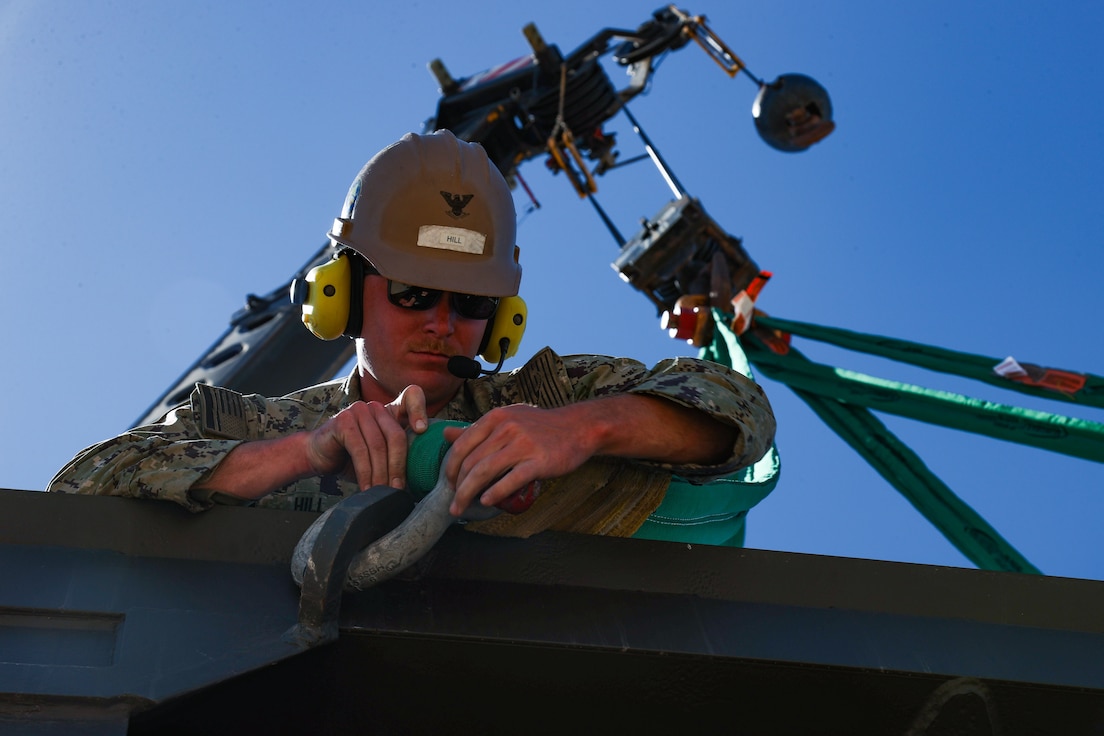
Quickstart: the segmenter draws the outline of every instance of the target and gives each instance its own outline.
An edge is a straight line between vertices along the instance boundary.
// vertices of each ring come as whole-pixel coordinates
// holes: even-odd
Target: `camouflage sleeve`
[[[241,440],[201,438],[188,405],[170,411],[161,424],[138,427],[111,439],[84,449],[56,474],[47,487],[47,491],[170,500],[192,511],[201,511],[213,505],[212,500],[194,498],[188,491],[191,486],[209,473]]]
[[[719,465],[664,464],[660,466],[693,482],[704,482],[728,475],[757,461],[767,452],[773,443],[776,427],[773,411],[762,388],[751,379],[721,364],[694,358],[681,357],[663,360],[649,370],[643,363],[626,358],[609,358],[598,356],[568,356],[564,360],[577,400],[626,393],[644,394],[663,398],[699,411],[738,430],[735,443],[728,459]]]
[[[244,396],[226,389],[199,385],[193,392],[189,401],[168,412],[160,422],[132,429],[116,437],[84,449],[55,475],[47,487],[47,491],[170,500],[192,511],[201,511],[215,504],[212,494],[192,494],[189,489],[213,470],[228,453],[244,440],[259,439],[290,430],[288,412],[279,413],[277,405],[257,395]]]

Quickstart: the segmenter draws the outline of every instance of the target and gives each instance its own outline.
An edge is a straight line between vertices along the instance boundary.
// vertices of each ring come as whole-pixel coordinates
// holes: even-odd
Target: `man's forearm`
[[[702,411],[687,407],[664,398],[634,394],[627,394],[585,401],[562,408],[575,414],[580,433],[588,434],[596,454],[680,464],[699,464],[708,465],[722,463],[731,456],[738,430],[717,420]]]
[[[245,442],[232,449],[209,475],[192,486],[193,490],[208,490],[222,492],[239,498],[255,500],[281,487],[312,473],[304,447],[307,437],[306,433],[297,433],[276,439]]]

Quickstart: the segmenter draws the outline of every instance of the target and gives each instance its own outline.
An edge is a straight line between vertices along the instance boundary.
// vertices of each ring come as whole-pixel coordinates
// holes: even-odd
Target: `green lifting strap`
[[[726,365],[750,379],[755,380],[751,365],[738,337],[729,327],[734,315],[715,308],[711,312],[715,327],[712,342],[701,349],[698,357]],[[740,472],[735,476],[740,482],[766,489],[759,500],[767,495],[776,485],[781,466],[779,455],[776,446],[772,443],[771,448],[758,462]]]
[[[766,375],[790,386],[814,411],[820,418],[866,460],[966,557],[981,569],[1036,573],[1040,572],[978,514],[957,496],[925,466],[922,460],[894,435],[867,409],[832,396],[831,373],[820,376],[827,385],[821,392],[792,385],[791,379],[802,371],[794,369],[814,366],[792,347],[785,356],[776,356],[752,333],[745,333],[743,342],[750,360]],[[813,382],[802,382],[811,387]]]
[[[981,569],[1041,574],[1037,569],[976,512],[926,467],[923,461],[868,410],[794,388],[795,393],[810,406],[819,417],[885,478],[968,559]]]
[[[764,374],[791,387],[852,404],[918,420],[1099,462],[1104,462],[1104,424],[1096,422],[972,398],[959,394],[890,381],[812,362],[793,349],[786,356],[769,351],[757,337],[750,348],[748,339],[744,343],[752,359]],[[780,324],[781,320],[762,320],[762,326]],[[1019,384],[1005,382],[997,385],[1020,388]],[[958,369],[957,374],[973,377],[970,373]],[[876,351],[886,357],[892,357],[884,352]],[[1058,394],[1046,393],[1053,399]]]
[[[813,363],[791,346],[784,354],[774,353],[752,330],[741,337],[748,359],[765,375],[787,385],[903,495],[972,562],[982,569],[1036,573],[1040,572],[927,468],[922,461],[869,412],[869,408],[1104,462],[1104,425],[972,399],[966,397],[878,379]],[[954,353],[937,349],[919,350],[912,344],[873,336],[865,343],[859,334],[757,316],[757,326],[780,330],[797,324],[802,332],[814,331],[819,339],[934,369],[989,380],[966,367],[953,365]],[[974,355],[973,370],[984,362],[991,373],[993,360]],[[1018,385],[1001,380],[989,382],[1020,391]],[[919,354],[937,357],[932,361],[920,363]]]
[[[778,483],[781,465],[777,448],[773,444],[767,453],[756,463],[727,477],[697,485],[674,476],[660,505],[632,536],[638,538],[726,546],[742,547],[745,541],[747,512],[773,491]],[[698,356],[727,366],[754,380],[749,362],[735,334],[724,326],[715,330],[712,343],[703,347]],[[732,316],[714,309],[714,319],[718,325],[731,323]]]
[[[1080,388],[1070,391],[1062,391],[1018,382],[997,374],[994,369],[1001,361],[992,357],[960,352],[877,335],[866,334],[763,315],[756,315],[755,322],[759,326],[835,345],[844,348],[875,355],[945,373],[958,375],[994,385],[1001,388],[1043,398],[1104,408],[1104,377],[1092,374],[1057,371],[1068,376],[1074,376],[1084,382]]]

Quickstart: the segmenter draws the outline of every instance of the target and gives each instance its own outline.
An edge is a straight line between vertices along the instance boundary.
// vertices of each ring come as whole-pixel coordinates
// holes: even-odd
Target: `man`
[[[356,340],[357,365],[352,375],[274,400],[198,384],[189,401],[168,413],[160,423],[137,428],[83,451],[53,478],[48,490],[170,499],[194,511],[222,502],[322,511],[353,493],[378,485],[405,486],[409,435],[424,432],[433,418],[464,422],[443,430],[452,447],[445,470],[456,491],[450,513],[459,517],[472,505],[502,505],[534,481],[557,479],[528,514],[532,522],[488,522],[488,532],[526,535],[546,527],[630,536],[661,502],[671,471],[696,483],[725,475],[756,462],[771,447],[775,426],[769,403],[756,383],[718,364],[683,358],[664,361],[651,370],[632,360],[588,356],[561,358],[546,348],[515,372],[461,379],[448,366],[480,354],[501,360],[516,351],[520,328],[503,317],[524,321],[524,310],[513,312],[521,279],[513,201],[507,184],[481,147],[441,130],[431,135],[407,135],[375,156],[358,174],[329,235],[338,255],[296,287],[307,326],[324,339],[346,334]]]

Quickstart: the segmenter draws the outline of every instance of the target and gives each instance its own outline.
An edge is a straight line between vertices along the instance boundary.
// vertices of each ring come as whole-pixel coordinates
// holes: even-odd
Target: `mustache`
[[[455,348],[446,341],[434,339],[425,339],[410,344],[409,349],[413,352],[419,352],[434,353],[448,356],[452,356],[456,354]]]

